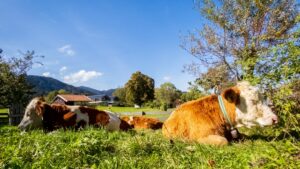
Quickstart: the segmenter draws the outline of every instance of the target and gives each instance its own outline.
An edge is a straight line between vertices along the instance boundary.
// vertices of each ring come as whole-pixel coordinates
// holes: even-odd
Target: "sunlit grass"
[[[142,112],[144,112],[146,113],[145,117],[156,118],[157,118],[162,121],[164,121],[169,116],[172,109],[169,109],[167,112],[159,110],[160,109],[145,108],[141,108],[125,107],[112,107],[100,106],[95,107],[100,110],[108,110],[116,113],[121,116],[141,116],[142,114]],[[168,112],[170,113],[167,113]]]
[[[234,143],[228,146],[222,147],[209,146],[193,143],[185,143],[180,141],[176,141],[172,145],[167,138],[163,137],[160,130],[156,131],[152,131],[108,132],[102,129],[87,128],[81,131],[66,131],[60,130],[50,133],[45,134],[42,130],[37,130],[26,133],[22,133],[14,127],[2,127],[0,130],[0,168],[102,168],[211,168],[209,167],[218,168],[299,168],[300,164],[300,146],[299,142],[293,142],[289,139],[268,141],[263,139],[249,139],[240,143]]]
[[[2,108],[4,109],[0,109],[0,113],[8,113],[8,109],[6,108]]]
[[[129,112],[133,112],[131,113],[136,112],[162,112],[162,111],[158,109],[146,108],[148,107],[144,108],[142,106],[142,108],[126,107],[116,107],[100,106],[95,107],[100,110],[107,110],[118,113]]]

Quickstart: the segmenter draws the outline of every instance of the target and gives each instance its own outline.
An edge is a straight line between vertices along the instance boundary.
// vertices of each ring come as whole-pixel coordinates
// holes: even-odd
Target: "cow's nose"
[[[273,124],[277,124],[278,122],[278,118],[279,117],[275,116],[272,118]]]

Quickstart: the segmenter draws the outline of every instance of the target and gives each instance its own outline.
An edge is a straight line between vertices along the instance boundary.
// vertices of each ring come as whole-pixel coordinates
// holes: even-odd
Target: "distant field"
[[[95,107],[100,110],[107,110],[118,114],[121,116],[141,116],[143,111],[144,112],[147,114],[144,116],[148,117],[157,118],[162,121],[166,120],[170,113],[173,109],[169,109],[168,111],[162,111],[158,109],[146,108],[137,108],[139,109],[132,107],[114,107],[100,106]]]
[[[5,109],[0,109],[0,113],[8,113],[8,109],[4,108]]]
[[[117,113],[129,112],[132,113],[145,111],[143,112],[162,112],[162,111],[158,109],[146,108],[142,108],[126,107],[114,107],[100,106],[95,107],[100,110],[107,110]]]
[[[4,113],[8,113],[8,109],[0,109],[0,113]],[[0,114],[0,118],[3,117],[7,117],[7,115],[2,115]]]

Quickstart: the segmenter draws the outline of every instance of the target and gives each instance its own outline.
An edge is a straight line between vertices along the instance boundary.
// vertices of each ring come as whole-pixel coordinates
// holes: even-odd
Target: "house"
[[[90,99],[90,98],[84,95],[65,94],[60,94],[58,95],[57,95],[54,99],[52,103],[67,105],[85,105],[93,100]]]

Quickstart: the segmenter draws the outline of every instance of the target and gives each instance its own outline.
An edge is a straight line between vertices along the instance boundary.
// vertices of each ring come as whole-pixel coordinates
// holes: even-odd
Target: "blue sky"
[[[76,86],[86,86],[101,90],[119,87],[124,85],[135,71],[139,71],[155,79],[156,87],[168,80],[181,90],[187,90],[189,81],[193,81],[193,76],[182,72],[184,65],[197,60],[179,47],[181,41],[179,37],[202,26],[200,14],[193,7],[193,0],[88,0],[78,0],[74,1],[68,0],[2,0],[0,7],[0,46],[6,56],[17,56],[19,51],[35,50],[38,55],[44,55],[45,59],[38,59],[44,64],[43,66],[35,65],[29,74],[49,76]]]

